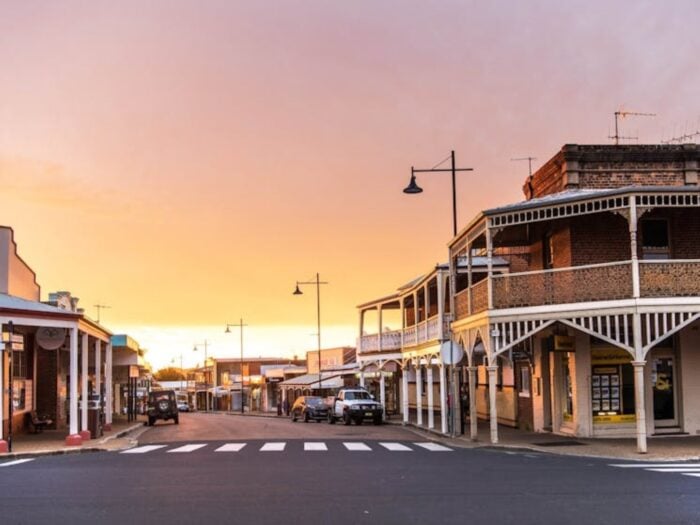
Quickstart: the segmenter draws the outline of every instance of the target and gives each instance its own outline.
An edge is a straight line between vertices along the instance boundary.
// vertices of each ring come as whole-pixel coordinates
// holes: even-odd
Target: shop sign
[[[632,358],[630,353],[623,349],[611,347],[610,348],[600,349],[591,349],[591,363],[594,365],[612,365],[627,364],[631,362]]]
[[[636,416],[633,414],[628,414],[624,415],[594,415],[593,420],[594,424],[613,424],[628,423],[632,423],[636,422]]]
[[[138,378],[139,376],[139,369],[138,365],[130,365],[129,368],[129,377],[132,378]]]
[[[573,337],[560,335],[554,335],[553,338],[553,351],[570,352],[575,352],[575,341]]]

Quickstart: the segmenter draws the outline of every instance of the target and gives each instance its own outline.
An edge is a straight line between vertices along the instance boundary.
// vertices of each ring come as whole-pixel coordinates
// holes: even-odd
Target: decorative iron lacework
[[[569,217],[623,209],[629,207],[629,196],[614,196],[605,198],[589,199],[583,202],[569,203],[565,203],[528,210],[517,211],[495,215],[490,218],[492,227],[502,227]]]
[[[683,207],[700,205],[700,196],[696,193],[692,194],[686,193],[665,193],[663,194],[650,194],[636,195],[635,199],[637,206],[674,207],[674,206]]]

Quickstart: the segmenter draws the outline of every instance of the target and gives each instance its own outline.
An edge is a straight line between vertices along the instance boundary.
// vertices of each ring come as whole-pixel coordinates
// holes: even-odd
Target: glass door
[[[651,378],[653,393],[654,415],[655,428],[672,427],[678,427],[677,392],[678,388],[676,374],[675,357],[670,354],[657,354],[652,359],[652,365]]]

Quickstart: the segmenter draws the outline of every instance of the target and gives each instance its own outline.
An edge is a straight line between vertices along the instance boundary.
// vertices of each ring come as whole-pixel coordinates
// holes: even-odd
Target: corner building
[[[452,336],[466,351],[472,436],[476,434],[476,415],[490,418],[491,442],[498,442],[499,411],[509,410],[506,419],[520,427],[582,437],[636,437],[639,452],[647,452],[647,436],[678,433],[700,434],[700,189],[698,184],[698,145],[634,145],[628,146],[566,145],[524,183],[525,201],[480,212],[449,244],[453,308]],[[512,395],[503,399],[504,367],[513,386]],[[475,258],[486,257],[486,270],[473,271]]]

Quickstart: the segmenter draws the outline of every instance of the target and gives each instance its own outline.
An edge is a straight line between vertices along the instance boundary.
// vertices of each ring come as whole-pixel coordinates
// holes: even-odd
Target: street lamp
[[[457,216],[456,193],[456,172],[461,171],[473,171],[473,168],[456,168],[455,157],[455,153],[452,149],[450,156],[446,158],[436,165],[429,169],[415,169],[412,165],[410,184],[402,191],[407,194],[418,194],[423,191],[416,182],[415,173],[434,172],[447,172],[451,173],[452,183],[452,200],[453,222],[453,237],[457,236]],[[459,392],[457,391],[456,368],[454,365],[448,365],[451,369],[449,376],[452,384],[451,423],[451,433],[454,437],[456,433],[456,408]],[[451,168],[438,168],[447,158],[451,159]],[[454,290],[454,276],[452,276],[450,286]],[[450,336],[450,345],[453,345],[452,339]]]
[[[432,168],[428,169],[415,169],[412,165],[411,170],[411,177],[409,185],[403,190],[404,193],[409,194],[417,194],[423,191],[416,182],[416,173],[433,172],[450,172],[452,175],[452,194],[453,216],[453,236],[456,236],[457,232],[456,190],[456,172],[461,171],[473,171],[473,168],[456,168],[455,161],[455,154],[453,149],[449,158],[451,159],[451,167],[443,169],[442,168],[438,168],[447,158]]]
[[[300,290],[299,285],[315,285],[317,292],[317,336],[319,376],[319,391],[323,390],[322,389],[321,360],[321,335],[320,312],[320,285],[330,283],[320,281],[319,273],[316,273],[316,280],[304,282],[297,281],[295,291],[294,289],[293,295],[301,295],[304,293]]]
[[[202,343],[198,343],[193,346],[193,351],[197,352],[199,346],[204,346],[204,369],[205,391],[205,411],[208,411],[208,375],[207,377],[208,369],[207,359],[208,341],[206,340]]]
[[[238,327],[240,330],[240,366],[241,388],[241,414],[244,414],[244,394],[243,367],[243,327],[248,325],[244,324],[241,317],[239,324],[232,324],[226,323],[225,333],[231,333],[230,327]]]

